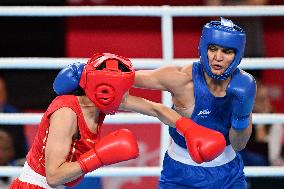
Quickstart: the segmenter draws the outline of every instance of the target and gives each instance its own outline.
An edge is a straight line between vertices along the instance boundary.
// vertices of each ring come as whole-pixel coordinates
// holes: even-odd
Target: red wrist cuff
[[[79,157],[78,162],[83,172],[86,173],[90,172],[104,165],[102,163],[101,161],[97,155],[94,149],[91,150],[83,154]]]
[[[176,127],[177,131],[183,135],[185,134],[191,125],[196,124],[195,122],[190,119],[185,117],[183,117],[179,118],[176,122]]]

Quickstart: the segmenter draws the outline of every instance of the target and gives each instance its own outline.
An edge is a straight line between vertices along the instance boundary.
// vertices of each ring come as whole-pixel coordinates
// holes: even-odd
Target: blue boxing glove
[[[230,82],[228,86],[226,91],[228,96],[228,94],[232,96],[232,107],[233,105],[232,112],[231,123],[233,128],[237,130],[242,130],[248,127],[249,125],[249,121],[250,113],[252,112],[254,104],[256,93],[256,83],[253,77],[249,74],[245,72],[241,72],[238,68],[233,74]]]
[[[64,68],[59,72],[54,81],[53,86],[54,91],[59,95],[67,94],[71,93],[76,90],[79,86],[79,84],[82,72],[85,64],[83,63],[73,63]]]

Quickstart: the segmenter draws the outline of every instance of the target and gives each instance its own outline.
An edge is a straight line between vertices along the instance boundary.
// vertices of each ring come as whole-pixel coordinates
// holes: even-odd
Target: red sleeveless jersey
[[[46,176],[45,171],[45,152],[46,142],[48,137],[49,127],[49,120],[51,115],[57,110],[63,107],[67,107],[72,109],[77,115],[77,119],[78,125],[77,125],[80,135],[79,139],[73,139],[68,156],[66,160],[67,162],[71,161],[72,162],[76,161],[79,156],[84,153],[91,149],[94,145],[99,139],[101,125],[105,116],[101,113],[99,118],[97,130],[97,134],[95,134],[89,130],[86,123],[78,101],[77,97],[73,95],[63,95],[55,98],[49,106],[47,110],[44,114],[42,118],[35,138],[31,148],[27,156],[27,161],[30,167],[36,172],[43,176]]]

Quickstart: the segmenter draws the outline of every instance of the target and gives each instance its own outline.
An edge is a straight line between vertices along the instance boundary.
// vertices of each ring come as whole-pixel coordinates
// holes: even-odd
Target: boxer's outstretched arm
[[[164,91],[173,91],[176,87],[185,85],[188,80],[188,79],[192,79],[184,72],[182,67],[172,66],[166,66],[153,70],[140,70],[135,72],[135,87],[151,89],[154,89]]]
[[[181,116],[175,111],[167,107],[162,104],[153,102],[140,97],[130,96],[129,94],[129,96],[125,98],[124,102],[120,104],[120,109],[137,112],[142,114],[151,116],[156,117],[162,122],[167,125],[174,127],[176,122]]]
[[[45,152],[45,158],[46,178],[49,185],[54,187],[65,183],[73,180],[81,176],[82,176],[82,172],[81,168],[77,162],[66,162],[66,158],[68,155],[72,141],[72,137],[77,131],[77,117],[74,111],[69,108],[64,107],[58,110],[51,115],[50,120],[50,124],[46,147]]]
[[[241,130],[237,130],[232,127],[230,130],[229,137],[230,141],[232,146],[235,151],[240,151],[245,148],[246,145],[251,135],[252,131],[252,114],[250,114],[250,119],[249,126],[245,129]]]
[[[162,104],[152,102],[142,98],[132,96],[128,96],[121,105],[120,107],[125,109],[135,111],[147,115],[156,117],[166,124],[177,129],[180,134],[185,137],[189,153],[194,161],[198,163],[207,162],[212,160],[219,156],[224,150],[226,143],[224,136],[218,132],[199,125],[187,118],[181,117],[178,113]]]

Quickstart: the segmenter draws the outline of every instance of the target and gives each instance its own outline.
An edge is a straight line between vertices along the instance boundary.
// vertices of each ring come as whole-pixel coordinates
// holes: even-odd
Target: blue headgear
[[[243,29],[236,25],[230,20],[225,19],[221,17],[221,21],[212,21],[206,24],[203,28],[202,34],[199,45],[199,52],[200,58],[203,68],[210,77],[219,80],[224,80],[228,78],[235,70],[240,63],[244,53],[246,39],[246,35]],[[235,57],[233,61],[223,74],[219,75],[212,74],[208,59],[207,52],[210,44],[221,46],[225,48],[230,48],[234,49],[235,53]]]

